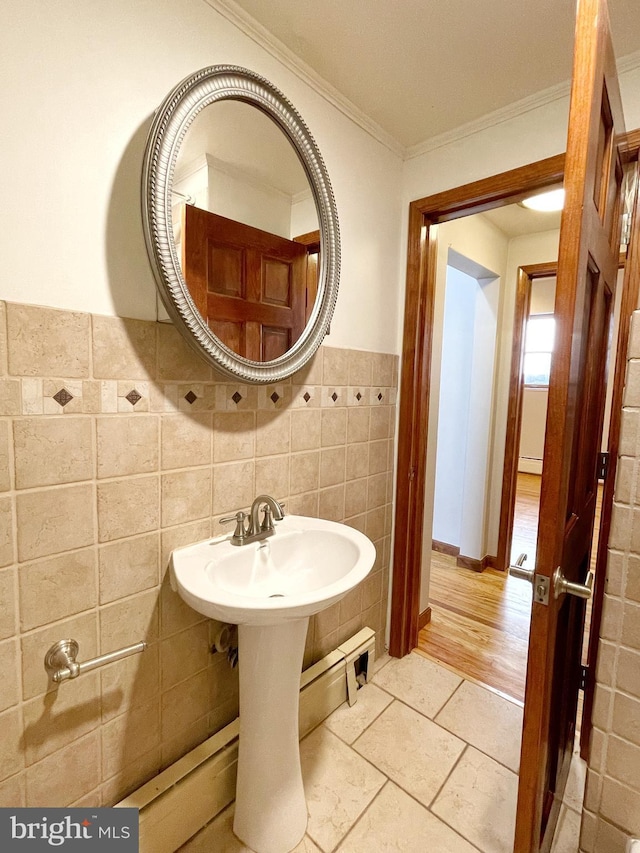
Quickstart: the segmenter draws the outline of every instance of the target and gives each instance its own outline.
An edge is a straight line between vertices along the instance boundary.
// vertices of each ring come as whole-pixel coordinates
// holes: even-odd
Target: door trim
[[[429,396],[436,267],[436,224],[520,201],[528,194],[563,180],[565,159],[563,154],[414,201],[410,204],[409,215],[407,268],[399,411],[399,425],[393,570],[390,629],[390,654],[399,658],[408,654],[417,644],[423,535],[424,496],[426,473],[426,439],[429,409]]]
[[[563,180],[565,155],[562,154],[410,202],[409,214],[406,286],[399,408],[399,428],[390,622],[390,655],[401,658],[417,645],[420,611],[420,582],[423,541],[424,496],[426,473],[426,439],[429,410],[429,396],[437,245],[436,238],[437,224],[519,201],[531,192]],[[637,159],[640,151],[640,128],[627,133],[621,143],[623,162],[628,163]],[[628,340],[630,313],[636,305],[631,294],[622,307],[619,335],[626,334]],[[591,626],[592,636],[599,636],[602,602],[597,602],[597,580]],[[616,371],[610,438],[615,427],[619,432],[619,416],[615,410],[617,385],[623,382],[624,373],[620,377]],[[589,653],[591,672],[595,672],[596,649]],[[640,267],[640,244],[634,248],[636,262]],[[406,531],[401,537],[397,531]],[[636,209],[636,221],[640,214]]]
[[[521,378],[525,324],[529,313],[532,281],[538,278],[554,276],[557,271],[557,260],[552,262],[521,266],[518,271],[514,318],[513,335],[506,431],[503,475],[496,568],[505,572],[509,567],[516,498],[519,455],[519,443],[521,430],[523,389]]]

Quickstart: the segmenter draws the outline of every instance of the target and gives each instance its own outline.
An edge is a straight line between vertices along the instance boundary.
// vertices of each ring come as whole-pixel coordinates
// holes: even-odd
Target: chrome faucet
[[[220,519],[221,524],[235,521],[236,527],[230,541],[232,545],[242,546],[271,536],[275,532],[274,521],[281,521],[284,517],[284,506],[269,495],[259,495],[253,502],[248,515],[244,511],[240,510],[233,516]],[[262,522],[259,515],[262,510],[263,514]]]

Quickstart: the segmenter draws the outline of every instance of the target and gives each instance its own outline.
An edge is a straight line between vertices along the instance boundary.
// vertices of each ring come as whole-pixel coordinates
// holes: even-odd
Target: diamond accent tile
[[[336,402],[338,398],[338,394],[335,392],[334,391],[331,395],[331,399],[335,402]]]
[[[377,398],[380,402],[383,398],[383,395],[380,391],[377,396]]]
[[[237,404],[243,399],[241,394],[237,391],[232,395],[232,400]]]
[[[275,405],[280,398],[280,396],[274,391],[270,396],[270,398]]]
[[[125,394],[127,400],[134,406],[142,399],[142,395],[138,393],[136,389],[132,389],[126,396]]]
[[[304,401],[308,403],[311,398],[311,395],[307,392],[305,392],[303,396]]]
[[[59,405],[63,407],[67,405],[70,401],[74,399],[72,394],[71,394],[63,387],[52,397]]]
[[[362,398],[362,394],[359,392],[355,395],[357,400],[360,401]]]
[[[185,395],[184,399],[190,404],[193,404],[196,399],[197,399],[197,395],[192,391],[190,391]]]

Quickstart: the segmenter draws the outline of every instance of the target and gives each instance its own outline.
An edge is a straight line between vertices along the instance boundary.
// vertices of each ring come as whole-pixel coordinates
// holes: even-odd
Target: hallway
[[[457,566],[455,557],[432,551],[430,590],[431,622],[420,631],[418,648],[428,656],[440,661],[518,701],[523,701],[525,684],[531,605],[531,586],[525,582],[493,569],[478,573]],[[541,478],[535,475],[519,473],[513,531],[512,560],[524,551],[528,556],[527,565],[533,565],[535,555]]]

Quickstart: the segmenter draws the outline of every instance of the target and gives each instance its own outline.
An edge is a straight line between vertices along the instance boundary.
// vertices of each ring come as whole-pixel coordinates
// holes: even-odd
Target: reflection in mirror
[[[265,78],[239,66],[217,65],[201,69],[178,83],[167,95],[154,116],[144,156],[142,182],[142,214],[146,246],[161,297],[168,314],[187,342],[219,371],[236,380],[266,384],[280,381],[294,375],[312,358],[328,331],[338,294],[340,266],[340,240],[337,213],[331,185],[319,149],[300,115],[286,97]]]
[[[284,355],[301,336],[312,311],[317,293],[319,242],[318,219],[309,181],[301,162],[285,134],[267,115],[248,103],[228,100],[210,104],[195,117],[179,149],[172,187],[172,217],[176,252],[188,289],[201,316],[219,340],[237,354],[255,361],[269,361]]]

